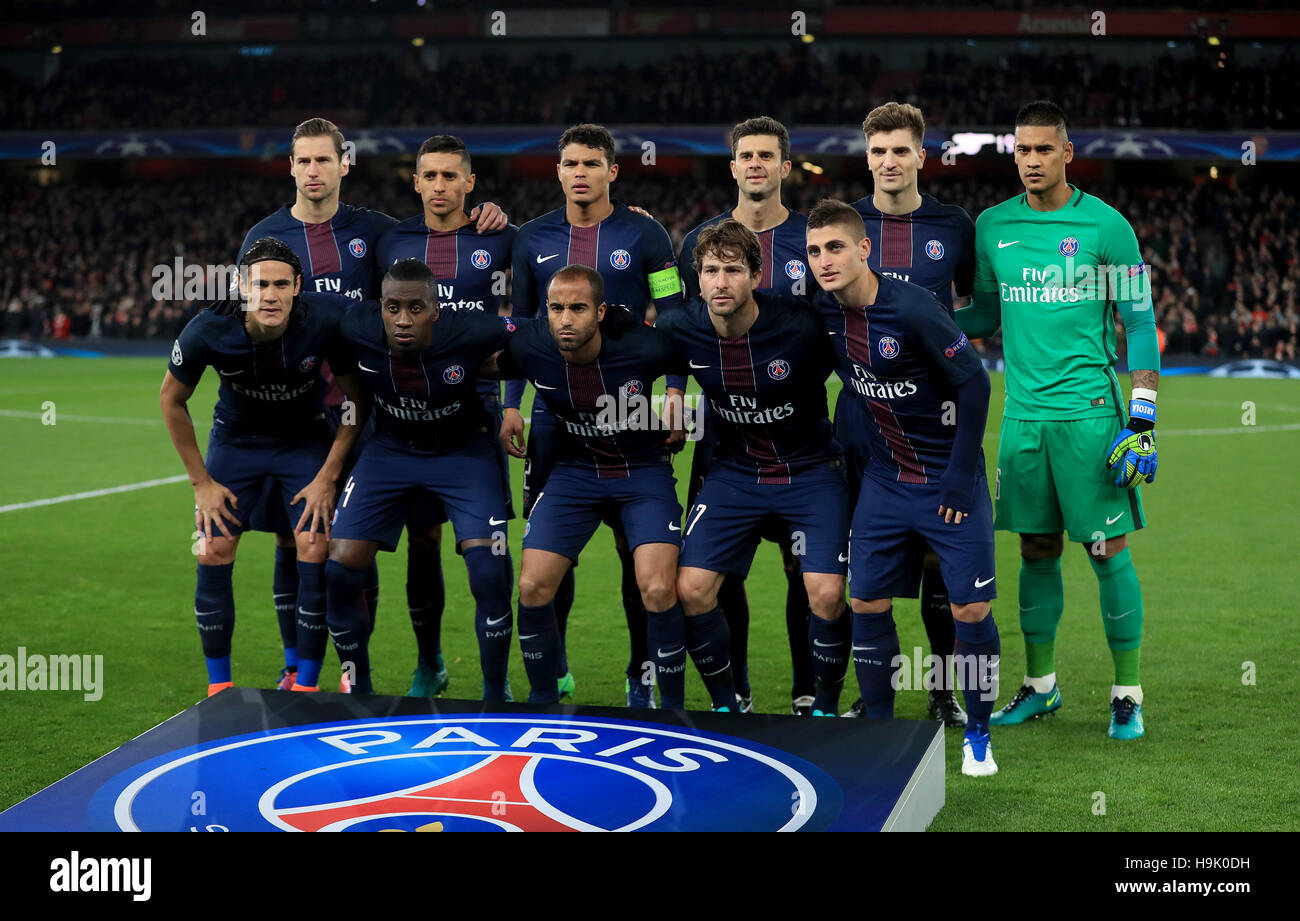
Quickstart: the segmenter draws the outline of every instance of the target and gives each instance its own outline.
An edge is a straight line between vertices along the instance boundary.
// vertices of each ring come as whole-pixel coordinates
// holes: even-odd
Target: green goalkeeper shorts
[[[1109,416],[1070,420],[1031,421],[1003,418],[994,488],[996,512],[995,528],[1022,534],[1057,534],[1066,531],[1071,542],[1092,543],[1102,537],[1111,539],[1146,526],[1138,488],[1130,489],[1114,485],[1116,474],[1106,463],[1112,443],[1123,426],[1117,418]]]

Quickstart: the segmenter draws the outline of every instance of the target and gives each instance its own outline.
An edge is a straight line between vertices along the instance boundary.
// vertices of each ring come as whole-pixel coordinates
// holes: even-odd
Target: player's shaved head
[[[1057,130],[1062,140],[1068,140],[1065,114],[1059,106],[1049,100],[1037,100],[1028,103],[1021,107],[1016,116],[1014,124],[1016,128],[1025,127],[1049,127]]]
[[[384,275],[381,290],[381,315],[388,344],[397,353],[408,355],[420,353],[432,343],[433,325],[439,314],[436,280],[433,273],[425,263],[416,259],[404,259],[394,263]]]
[[[547,286],[547,319],[552,336],[566,359],[578,363],[587,363],[596,357],[600,351],[599,324],[605,315],[604,284],[600,274],[589,267],[571,263],[553,274]]]
[[[604,300],[604,280],[598,271],[587,266],[578,264],[570,264],[563,267],[553,274],[548,284],[548,298],[551,286],[558,280],[564,282],[578,281],[587,283],[590,292],[591,304],[602,304]]]
[[[854,243],[861,241],[866,235],[865,225],[861,216],[856,209],[841,200],[833,199],[821,199],[808,215],[807,230],[813,230],[835,225],[844,228]]]
[[[762,270],[762,257],[760,244],[752,230],[733,218],[728,218],[704,228],[700,233],[692,257],[694,269],[699,273],[706,258],[712,256],[725,262],[742,261],[753,275],[760,274]]]
[[[433,272],[426,263],[414,258],[409,258],[396,261],[386,272],[383,279],[384,283],[392,282],[417,282],[422,283],[432,291],[436,291],[436,279]]]

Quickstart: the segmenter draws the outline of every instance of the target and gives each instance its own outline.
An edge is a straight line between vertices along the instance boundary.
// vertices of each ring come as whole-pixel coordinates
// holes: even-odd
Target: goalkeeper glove
[[[1119,470],[1114,485],[1133,489],[1144,478],[1147,483],[1153,482],[1157,467],[1158,458],[1154,437],[1156,407],[1153,402],[1143,399],[1133,399],[1130,404],[1128,424],[1119,434],[1112,444],[1107,463],[1109,468]]]

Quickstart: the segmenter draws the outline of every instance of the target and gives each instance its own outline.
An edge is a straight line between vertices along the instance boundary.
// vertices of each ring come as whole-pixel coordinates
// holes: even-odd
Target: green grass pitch
[[[1161,383],[1160,476],[1143,494],[1150,526],[1130,539],[1146,602],[1143,671],[1147,735],[1135,743],[1106,739],[1111,668],[1099,614],[1095,579],[1080,547],[1067,547],[1064,568],[1066,607],[1056,646],[1063,707],[1054,717],[994,733],[1000,774],[977,780],[960,775],[960,733],[949,730],[947,803],[933,826],[936,830],[1279,830],[1300,828],[1300,781],[1294,768],[1300,737],[1294,715],[1300,678],[1300,572],[1295,535],[1300,504],[1300,387],[1295,382],[1168,377]],[[0,653],[103,654],[104,696],[88,703],[76,692],[0,691],[0,809],[13,804],[194,703],[207,687],[193,618],[192,491],[184,482],[0,513]],[[0,506],[183,474],[158,414],[162,359],[0,361]],[[602,529],[583,555],[568,641],[580,704],[621,705],[627,644],[611,536]],[[271,535],[253,534],[245,538],[236,568],[236,683],[270,687],[282,664],[271,596]],[[784,581],[775,547],[761,548],[748,584],[753,614],[750,669],[758,711],[789,712],[789,665],[783,618]],[[405,550],[381,555],[380,618],[371,649],[378,693],[405,692],[415,656],[404,596]],[[453,697],[475,698],[480,690],[472,610],[463,564],[447,547],[444,643]],[[1013,693],[1023,672],[1023,646],[1015,612],[1018,559],[1015,537],[998,533],[999,596],[994,608],[1003,639],[1001,705]],[[916,600],[896,604],[903,651],[926,645]],[[192,402],[204,447],[216,377],[208,374]],[[899,692],[898,716],[924,718],[925,691]],[[985,446],[991,482],[1002,399],[996,395]],[[698,675],[689,674],[688,706],[707,707]],[[510,674],[517,694],[528,686],[516,651]],[[684,492],[689,450],[675,461]],[[53,403],[56,425],[42,424],[47,401]],[[522,527],[510,529],[516,562]],[[323,682],[337,678],[332,651]],[[1247,402],[1254,405],[1254,426],[1243,424]],[[851,673],[843,704],[856,697]]]

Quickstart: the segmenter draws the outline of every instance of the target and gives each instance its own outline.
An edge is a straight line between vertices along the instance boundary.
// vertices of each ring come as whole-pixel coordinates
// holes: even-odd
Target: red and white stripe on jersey
[[[457,276],[458,264],[457,231],[427,231],[425,262],[438,280],[450,281]]]
[[[753,397],[757,392],[753,357],[748,333],[737,339],[719,339],[719,356],[724,393],[734,392]],[[745,442],[746,451],[759,463],[758,484],[788,485],[791,481],[790,465],[782,461],[770,437],[759,434],[750,426],[737,426]]]
[[[774,274],[773,258],[773,251],[775,227],[757,234],[761,252],[761,272],[759,282],[756,288],[765,290],[770,289],[774,286],[773,278]]]
[[[390,378],[397,393],[426,398],[430,396],[431,390],[422,358],[406,358],[395,355],[390,350],[389,359]]]
[[[587,266],[599,271],[598,260],[600,224],[587,227],[578,227],[570,225],[570,236],[567,256],[568,264],[575,264]]]
[[[566,362],[566,373],[569,398],[575,409],[580,412],[597,412],[598,400],[607,393],[604,382],[599,360],[588,364],[583,365]],[[626,478],[631,474],[626,458],[617,447],[617,436],[611,439],[612,446],[602,440],[577,435],[591,454],[596,457],[596,470],[598,478]]]
[[[882,215],[880,222],[880,244],[879,265],[883,267],[911,267],[913,256],[913,239],[911,214],[903,215]]]
[[[308,253],[309,263],[306,274],[313,278],[341,272],[342,260],[332,226],[332,220],[315,224],[303,224]]]
[[[254,346],[254,378],[259,383],[282,383],[287,381],[286,371],[287,359],[284,349],[284,337],[280,336],[275,342]]]
[[[897,482],[924,484],[928,482],[924,469],[907,435],[903,431],[891,407],[884,403],[874,400],[868,400],[868,405],[890,451],[892,457],[899,467]],[[869,321],[864,308],[843,311],[845,322],[845,338],[848,357],[854,363],[867,367],[872,365],[872,351],[870,341]]]

